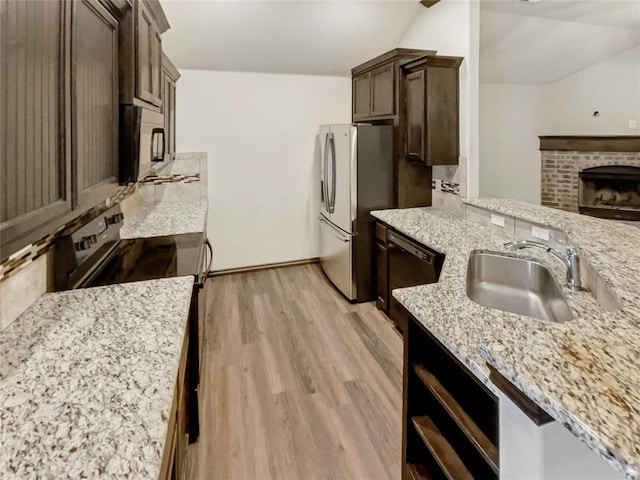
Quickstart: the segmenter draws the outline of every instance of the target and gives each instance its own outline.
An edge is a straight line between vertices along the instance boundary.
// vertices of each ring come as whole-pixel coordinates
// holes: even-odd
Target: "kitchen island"
[[[480,199],[473,205],[563,230],[568,235],[571,243],[580,250],[584,262],[588,262],[619,300],[616,306],[603,306],[588,292],[563,291],[574,313],[574,320],[560,325],[480,306],[466,297],[466,269],[469,252],[474,249],[505,251],[501,244],[514,239],[513,235],[482,226],[440,210],[425,208],[372,212],[375,217],[417,241],[444,252],[446,256],[439,283],[395,290],[393,294],[413,316],[492,392],[501,394],[489,377],[487,362],[552,417],[564,426],[615,469],[630,478],[640,478],[639,428],[640,414],[640,376],[637,369],[640,356],[640,298],[633,288],[640,283],[640,255],[637,250],[637,229],[630,226],[508,200]],[[544,253],[520,250],[519,256],[534,258],[548,265],[560,280],[564,276],[564,266]]]

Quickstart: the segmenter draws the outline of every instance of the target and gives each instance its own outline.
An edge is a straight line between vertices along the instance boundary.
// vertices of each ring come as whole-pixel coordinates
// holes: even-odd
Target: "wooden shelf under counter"
[[[402,480],[419,479],[499,479],[498,404],[497,397],[415,318],[404,309],[403,314],[407,319],[407,329],[404,338],[403,419]]]

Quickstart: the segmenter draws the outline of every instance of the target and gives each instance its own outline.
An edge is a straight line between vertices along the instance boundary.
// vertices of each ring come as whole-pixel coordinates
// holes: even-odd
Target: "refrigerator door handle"
[[[330,133],[325,134],[325,143],[323,163],[324,165],[323,171],[324,175],[322,189],[323,187],[324,202],[325,210],[330,213],[329,207],[330,207],[329,201],[328,182],[328,151],[329,137]]]
[[[335,209],[336,187],[336,158],[335,141],[333,132],[329,132],[327,137],[331,148],[331,160],[332,158],[331,167],[331,194],[329,200],[329,213],[334,213]]]

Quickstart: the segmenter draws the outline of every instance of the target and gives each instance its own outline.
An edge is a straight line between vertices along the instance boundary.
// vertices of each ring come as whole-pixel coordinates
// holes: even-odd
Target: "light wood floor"
[[[189,447],[189,479],[199,479],[400,479],[402,340],[373,303],[351,305],[328,282],[317,264],[216,277],[207,281],[207,292],[209,308],[201,389],[204,405],[201,414],[201,435],[197,443]]]

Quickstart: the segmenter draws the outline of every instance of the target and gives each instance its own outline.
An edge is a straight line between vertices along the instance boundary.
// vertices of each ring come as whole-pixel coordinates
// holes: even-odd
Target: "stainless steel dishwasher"
[[[441,271],[445,256],[444,254],[414,241],[396,232],[389,230],[387,235],[388,247],[388,269],[389,293],[395,289],[433,283],[437,282]],[[403,333],[406,329],[407,319],[403,312],[403,306],[390,294],[389,307],[389,316]]]

